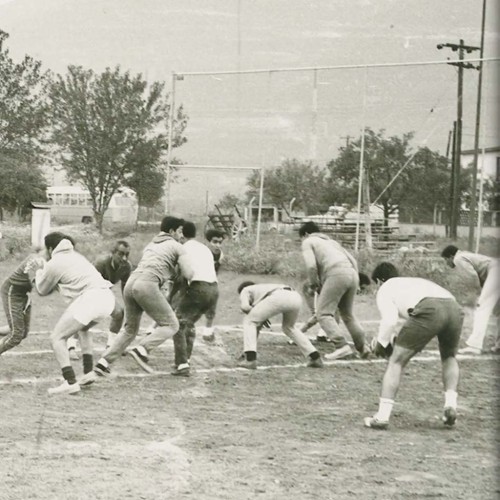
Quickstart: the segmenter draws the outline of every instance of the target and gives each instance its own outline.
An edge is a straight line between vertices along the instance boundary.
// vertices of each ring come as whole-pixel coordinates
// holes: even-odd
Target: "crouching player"
[[[47,295],[57,288],[61,294],[73,300],[58,321],[51,334],[52,347],[56,358],[60,366],[64,380],[62,385],[48,390],[49,394],[56,394],[63,393],[74,394],[80,391],[80,387],[76,380],[75,373],[71,365],[66,342],[72,335],[79,333],[80,343],[83,355],[83,363],[84,373],[92,373],[93,365],[92,349],[93,351],[92,335],[89,329],[99,321],[111,315],[115,305],[115,299],[111,288],[112,284],[103,278],[93,265],[83,256],[74,250],[74,241],[70,237],[58,232],[48,233],[44,240],[47,254],[49,260],[43,268],[36,271],[35,280],[36,289],[40,295]]]
[[[456,359],[463,321],[463,312],[452,294],[440,286],[426,279],[410,277],[398,277],[398,272],[394,265],[384,261],[375,268],[372,277],[375,283],[383,283],[378,290],[376,299],[381,318],[378,335],[372,347],[375,355],[382,357],[389,357],[388,365],[383,380],[378,412],[372,417],[365,418],[364,423],[366,427],[377,429],[387,429],[395,397],[397,393],[403,371],[410,359],[423,349],[433,338],[437,336],[442,365],[442,373],[445,395],[443,423],[447,426],[453,426],[456,420],[457,388],[459,377],[459,367]],[[399,317],[406,320],[399,332],[395,332]]]
[[[260,326],[275,315],[282,314],[282,330],[299,348],[308,361],[306,366],[316,368],[321,368],[323,364],[319,353],[304,333],[295,326],[301,308],[302,302],[300,294],[288,286],[281,284],[256,284],[250,280],[240,284],[238,288],[241,309],[245,314],[243,322],[244,346],[245,359],[239,363],[240,368],[257,369],[257,345],[258,331]]]

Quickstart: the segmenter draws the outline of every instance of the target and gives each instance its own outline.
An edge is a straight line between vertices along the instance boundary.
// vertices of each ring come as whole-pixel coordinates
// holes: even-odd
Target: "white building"
[[[481,149],[478,152],[478,178],[481,174],[481,170],[483,168],[484,178],[490,177],[489,178],[494,181],[500,181],[500,146],[493,147],[484,148],[484,155]],[[472,165],[474,158],[474,150],[466,150],[461,152],[461,164],[464,168]]]

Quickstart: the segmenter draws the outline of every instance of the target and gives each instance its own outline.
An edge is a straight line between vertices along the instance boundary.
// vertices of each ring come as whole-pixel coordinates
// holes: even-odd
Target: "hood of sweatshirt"
[[[173,237],[168,234],[164,232],[161,232],[155,236],[152,241],[152,243],[161,243],[165,241],[172,240],[176,241]]]
[[[54,249],[52,253],[52,255],[59,254],[72,251],[74,250],[74,247],[70,240],[66,239],[64,239],[60,241],[60,242]]]

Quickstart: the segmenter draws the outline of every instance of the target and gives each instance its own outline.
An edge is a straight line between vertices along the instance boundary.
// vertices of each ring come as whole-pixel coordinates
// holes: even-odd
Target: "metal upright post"
[[[166,211],[168,215],[170,213],[171,205],[171,164],[172,160],[173,140],[174,117],[175,113],[175,88],[177,76],[174,71],[172,74],[172,87],[170,99],[169,121],[168,138],[167,164],[166,181]]]

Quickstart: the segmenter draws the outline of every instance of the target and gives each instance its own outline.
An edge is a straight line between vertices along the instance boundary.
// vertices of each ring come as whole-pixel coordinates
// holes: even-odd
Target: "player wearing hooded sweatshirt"
[[[320,290],[317,301],[316,312],[319,324],[332,341],[336,349],[333,353],[325,356],[326,359],[342,359],[353,355],[352,351],[340,329],[335,317],[337,308],[350,334],[359,353],[364,356],[369,353],[369,348],[365,343],[365,333],[355,316],[353,312],[353,304],[359,285],[359,278],[356,260],[337,242],[331,239],[327,235],[320,233],[318,226],[314,222],[310,221],[302,225],[299,230],[299,235],[302,240],[302,252],[308,275],[310,287],[314,290]]]
[[[106,317],[110,316],[114,308],[115,301],[110,282],[104,279],[94,266],[83,256],[74,250],[74,242],[70,237],[58,232],[53,232],[46,236],[44,241],[49,260],[43,268],[36,270],[34,282],[39,295],[46,295],[57,289],[64,296],[73,300],[58,321],[51,334],[51,341],[55,356],[61,368],[64,381],[62,385],[48,390],[50,394],[66,393],[73,394],[78,392],[80,388],[71,365],[66,342],[73,335],[79,332],[83,358],[84,373],[88,373],[92,371],[93,362],[92,353],[93,348],[90,327]]]
[[[137,267],[130,276],[125,286],[123,294],[124,298],[126,322],[124,331],[120,332],[109,348],[105,352],[92,371],[81,379],[80,384],[85,385],[93,383],[97,375],[104,376],[110,373],[109,365],[119,357],[136,337],[138,332],[142,315],[145,311],[155,321],[156,325],[148,337],[149,345],[155,347],[174,335],[179,330],[179,322],[170,304],[162,291],[162,287],[173,278],[178,264],[183,276],[189,280],[192,276],[192,270],[184,248],[178,241],[182,236],[182,229],[183,219],[167,216],[162,220],[160,233],[145,247],[142,257]],[[145,371],[153,371],[148,365],[147,354],[144,359],[129,352]]]

